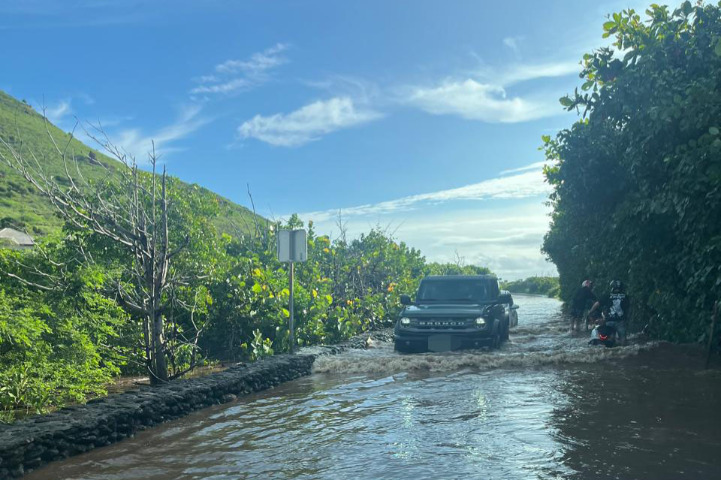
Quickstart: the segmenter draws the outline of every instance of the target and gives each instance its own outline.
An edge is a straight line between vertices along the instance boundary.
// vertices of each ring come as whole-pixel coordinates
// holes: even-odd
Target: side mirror
[[[510,307],[510,308],[514,310],[516,310],[520,307],[516,304],[515,304]]]
[[[512,304],[512,297],[510,293],[501,293],[497,298],[496,302],[498,303],[505,304]]]
[[[410,296],[406,295],[400,295],[400,303],[403,305],[411,305],[412,303]]]

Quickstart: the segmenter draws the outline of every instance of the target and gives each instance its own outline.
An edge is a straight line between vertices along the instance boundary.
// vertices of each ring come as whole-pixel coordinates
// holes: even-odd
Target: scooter
[[[597,324],[593,329],[591,333],[591,340],[589,341],[589,345],[602,345],[609,348],[614,347],[618,340],[618,335],[615,327],[608,325],[606,321],[606,316],[603,315],[599,318],[590,320]]]

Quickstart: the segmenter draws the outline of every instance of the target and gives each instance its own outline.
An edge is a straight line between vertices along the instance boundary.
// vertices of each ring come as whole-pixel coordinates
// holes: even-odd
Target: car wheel
[[[502,339],[502,341],[508,341],[509,339],[510,325],[510,321],[511,320],[507,319],[504,325]]]
[[[394,346],[395,351],[400,353],[404,353],[408,352],[408,348],[403,342],[399,341],[395,341]]]

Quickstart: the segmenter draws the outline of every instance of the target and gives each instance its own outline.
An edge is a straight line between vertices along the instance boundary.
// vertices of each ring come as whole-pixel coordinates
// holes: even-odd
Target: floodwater
[[[313,375],[224,405],[210,408],[141,433],[134,438],[50,465],[28,475],[26,479],[101,480],[152,479],[446,479],[721,479],[721,370],[702,371],[703,358],[696,350],[632,339],[630,346],[611,349],[587,346],[585,335],[570,336],[556,300],[518,294],[519,326],[500,350],[401,355],[394,352],[390,343],[377,342],[369,349],[318,359]]]

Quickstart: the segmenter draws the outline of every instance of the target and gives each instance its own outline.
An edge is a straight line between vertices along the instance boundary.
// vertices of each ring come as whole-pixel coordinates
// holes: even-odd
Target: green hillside
[[[0,138],[25,155],[34,154],[45,173],[54,176],[59,184],[65,181],[65,167],[49,136],[48,131],[62,148],[67,148],[69,158],[74,158],[83,176],[88,180],[97,181],[116,174],[122,164],[77,140],[48,122],[28,104],[18,101],[0,90]],[[23,178],[0,160],[0,228],[8,226],[24,230],[34,236],[42,236],[62,227],[62,221],[56,214],[53,206]],[[217,228],[222,232],[235,233],[248,230],[253,224],[253,212],[203,188],[208,194],[217,196],[221,209],[220,215],[214,220]],[[8,154],[6,147],[0,145],[0,153]],[[189,184],[181,183],[182,188],[192,188]]]

